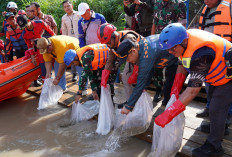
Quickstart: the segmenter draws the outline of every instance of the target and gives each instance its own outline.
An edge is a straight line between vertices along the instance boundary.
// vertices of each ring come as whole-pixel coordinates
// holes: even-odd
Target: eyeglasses
[[[175,45],[175,46],[167,50],[168,51],[170,51],[175,52],[176,48],[178,45]]]

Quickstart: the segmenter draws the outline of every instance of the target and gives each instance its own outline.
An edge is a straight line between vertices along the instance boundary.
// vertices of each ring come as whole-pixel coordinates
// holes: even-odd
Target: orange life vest
[[[109,50],[110,50],[107,46],[106,44],[99,44],[101,43],[97,44],[88,45],[77,50],[77,55],[80,61],[83,59],[81,59],[84,53],[89,50],[93,50],[94,54],[94,58],[92,62],[92,70],[96,70],[103,67],[106,63],[108,56]]]
[[[124,39],[127,34],[132,34],[136,36],[137,36],[137,42],[139,42],[141,38],[141,37],[142,36],[137,33],[133,31],[129,30],[126,30],[122,31],[118,31],[119,35],[119,39],[117,47],[120,45],[120,44]]]
[[[205,30],[204,29],[205,27],[214,26],[214,32],[211,32],[226,39],[230,41],[232,41],[231,34],[232,33],[231,18],[230,8],[231,4],[231,0],[222,0],[220,4],[217,7],[216,11],[210,14],[209,16],[211,19],[214,15],[215,18],[213,23],[210,23],[205,25],[205,17],[207,10],[207,6],[205,6],[200,17],[199,24],[199,29]]]
[[[189,37],[188,40],[188,44],[187,48],[183,54],[180,58],[184,67],[185,67],[187,71],[190,71],[190,68],[191,58],[196,50],[202,47],[206,46],[213,49],[215,52],[215,58],[205,79],[207,80],[205,81],[209,83],[212,85],[217,86],[222,85],[230,81],[232,79],[226,79],[225,76],[227,68],[225,62],[224,56],[227,51],[231,48],[231,43],[223,38],[220,37],[208,32],[196,29],[188,29],[187,32]]]

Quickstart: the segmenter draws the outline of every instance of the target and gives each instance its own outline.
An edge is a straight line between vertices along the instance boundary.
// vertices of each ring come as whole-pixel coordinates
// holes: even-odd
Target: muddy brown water
[[[63,106],[57,105],[55,107],[44,110],[37,110],[39,97],[29,94],[31,93],[26,93],[21,96],[0,102],[0,157],[84,157],[146,157],[149,153],[151,148],[151,144],[134,137],[125,138],[119,141],[119,147],[115,150],[106,147],[105,145],[109,135],[105,136],[98,135],[95,131],[97,127],[97,121],[88,121],[69,126],[69,122],[71,114],[71,108],[64,108]]]

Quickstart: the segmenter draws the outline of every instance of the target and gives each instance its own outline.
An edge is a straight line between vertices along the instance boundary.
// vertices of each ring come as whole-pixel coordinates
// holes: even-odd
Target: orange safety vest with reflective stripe
[[[77,55],[80,61],[81,61],[81,59],[84,53],[89,50],[93,50],[94,54],[94,58],[92,62],[92,70],[96,70],[102,68],[106,63],[108,56],[109,50],[110,50],[107,46],[106,44],[99,44],[101,43],[97,44],[88,45],[77,50]]]
[[[124,40],[125,35],[129,34],[133,34],[133,35],[137,36],[137,42],[139,42],[141,38],[141,36],[137,33],[133,31],[129,30],[126,30],[122,31],[118,31],[119,35],[119,39],[117,47],[121,44],[120,43]]]
[[[117,49],[118,48],[120,44],[124,39],[127,34],[132,34],[136,36],[137,38],[137,42],[141,41],[139,40],[142,39],[141,35],[140,35],[137,33],[133,31],[129,30],[125,30],[123,31],[118,31],[119,36],[119,40],[117,45]],[[113,50],[112,52],[117,56],[119,55]]]
[[[196,50],[202,47],[206,46],[213,49],[215,52],[215,58],[205,79],[206,79],[206,83],[207,82],[214,86],[217,86],[225,84],[231,80],[226,78],[225,77],[226,72],[227,68],[224,57],[226,52],[232,47],[231,43],[223,38],[208,32],[196,29],[188,29],[187,32],[189,37],[188,40],[188,44],[187,48],[180,58],[179,58],[182,62],[183,66],[185,67],[187,71],[190,71],[190,68],[191,58]]]
[[[203,29],[206,27],[213,26],[214,28],[214,32],[211,32],[226,39],[230,41],[232,41],[231,35],[232,31],[231,20],[231,11],[230,13],[231,0],[222,0],[220,4],[217,7],[216,11],[210,14],[209,16],[211,19],[214,15],[214,21],[213,23],[209,23],[205,25],[205,17],[207,10],[207,6],[205,6],[200,17],[199,24],[199,29],[205,30]]]

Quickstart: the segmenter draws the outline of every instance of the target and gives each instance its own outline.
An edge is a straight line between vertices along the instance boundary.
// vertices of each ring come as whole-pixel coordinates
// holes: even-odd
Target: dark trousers
[[[163,97],[164,95],[163,103],[165,104],[169,101],[170,97],[170,94],[173,83],[175,78],[176,72],[178,65],[176,64],[172,65],[171,66],[166,68],[165,74],[166,80],[163,87]]]
[[[232,81],[229,82],[229,83],[219,86],[213,87],[215,86],[210,86],[209,89],[210,105],[209,111],[210,125],[210,133],[207,140],[217,149],[218,148],[221,146],[222,139],[224,135],[225,126],[226,120],[228,113],[229,108],[232,103],[232,98],[231,94],[232,88]]]
[[[13,59],[14,53],[15,53],[17,59],[21,58],[25,56],[25,51],[27,50],[16,50],[15,52],[11,51],[10,53],[11,54],[7,56],[7,60],[10,61],[14,60]]]

